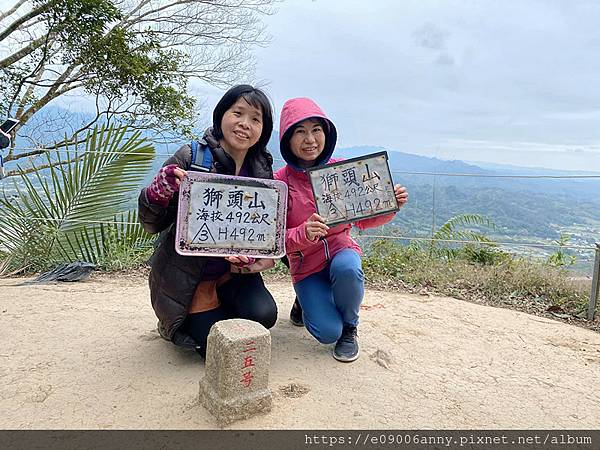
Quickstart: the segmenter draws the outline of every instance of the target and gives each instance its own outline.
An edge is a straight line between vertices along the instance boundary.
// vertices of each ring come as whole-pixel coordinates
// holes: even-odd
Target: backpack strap
[[[210,172],[212,165],[212,154],[208,146],[204,141],[200,142],[196,141],[192,141],[190,145],[191,145],[192,156],[190,169],[198,171],[206,172]]]

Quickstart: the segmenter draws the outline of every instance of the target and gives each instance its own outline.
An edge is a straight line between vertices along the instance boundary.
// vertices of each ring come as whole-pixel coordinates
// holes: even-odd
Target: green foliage
[[[137,223],[137,211],[130,211],[126,213],[122,213],[116,217],[114,223],[106,225],[102,224],[100,236],[102,237],[102,250],[98,255],[97,262],[99,269],[107,271],[115,271],[135,268],[144,265],[151,256],[153,249],[152,243],[154,239],[144,231],[142,227]]]
[[[412,248],[426,248],[431,255],[444,256],[449,259],[457,257],[461,251],[462,246],[461,242],[446,242],[449,241],[472,241],[483,245],[492,247],[496,245],[493,240],[488,237],[484,234],[474,229],[474,227],[488,227],[493,229],[495,226],[491,220],[479,214],[459,214],[451,218],[442,225],[433,234],[430,241],[415,241],[411,244]],[[462,250],[465,256],[471,256],[473,259],[490,257],[491,254],[484,255],[479,248],[471,245],[470,249]]]
[[[550,266],[561,268],[562,267],[571,266],[575,265],[576,261],[576,256],[567,254],[565,247],[571,239],[570,235],[562,233],[560,236],[559,240],[555,241],[556,244],[559,245],[559,249],[553,253],[549,256],[547,261]]]
[[[378,278],[392,279],[399,278],[406,272],[406,268],[412,264],[418,264],[425,254],[417,248],[412,246],[404,247],[396,244],[390,240],[379,240],[371,243],[366,252],[366,256],[363,260],[363,269],[366,274],[374,274]]]
[[[389,241],[376,241],[368,249],[363,259],[363,268],[368,285],[378,288],[400,287],[417,290],[426,289],[443,294],[498,305],[510,304],[518,308],[529,310],[535,308],[540,311],[545,311],[551,306],[557,306],[571,314],[577,314],[586,309],[588,293],[583,287],[573,285],[564,271],[550,267],[544,263],[513,256],[497,250],[484,247],[475,251],[463,248],[459,250],[454,258],[449,259],[442,255],[412,246],[402,246]]]
[[[67,146],[64,152],[52,159],[49,153],[45,155],[50,167],[43,171],[36,171],[30,174],[21,173],[20,180],[23,186],[15,182],[16,198],[0,197],[0,205],[4,213],[0,217],[0,246],[7,255],[4,259],[11,270],[42,270],[61,262],[69,262],[81,259],[96,263],[107,259],[117,246],[129,247],[134,251],[145,248],[151,240],[138,223],[135,211],[123,212],[124,207],[152,162],[155,150],[141,138],[139,132],[128,134],[125,128],[116,129],[103,127],[89,132],[82,152],[80,145]]]
[[[106,28],[114,21],[122,18],[120,11],[110,0],[63,0],[57,1],[37,0],[33,3],[37,7],[45,7],[45,11],[40,18],[46,23],[49,33],[57,34],[63,48],[63,62],[67,63],[78,59],[82,53],[86,52],[89,47],[94,45],[97,40],[101,38]]]
[[[288,277],[290,273],[288,267],[280,261],[282,260],[277,260],[273,268],[270,269],[266,272],[270,275],[268,276],[279,277]]]
[[[499,264],[507,261],[511,259],[511,255],[503,251],[492,245],[478,246],[471,244],[467,244],[462,247],[458,248],[455,254],[457,258],[462,259],[466,261],[488,266]]]
[[[186,75],[180,72],[179,67],[185,58],[181,51],[162,49],[159,38],[151,33],[141,34],[116,26],[104,35],[97,38],[77,54],[75,61],[82,66],[83,71],[96,74],[85,81],[86,90],[91,94],[101,93],[109,98],[125,100],[130,97],[136,98],[137,104],[132,115],[126,116],[131,122],[135,122],[135,115],[153,115],[157,124],[168,125],[173,129],[181,129],[186,120],[191,119],[195,100],[186,94],[187,80]],[[189,132],[192,124],[188,123],[183,127],[185,132]]]

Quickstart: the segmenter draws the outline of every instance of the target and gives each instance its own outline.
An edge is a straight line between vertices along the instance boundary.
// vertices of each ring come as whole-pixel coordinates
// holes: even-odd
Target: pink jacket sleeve
[[[319,240],[312,241],[306,236],[304,222],[297,227],[286,229],[286,252],[289,253],[301,250],[317,243]],[[285,182],[287,185],[287,174],[284,172],[288,169],[285,167],[274,173],[274,179]]]
[[[320,240],[311,241],[306,235],[304,223],[299,225],[299,226],[292,228],[286,230],[286,252],[289,253],[302,250],[310,246],[317,244]]]

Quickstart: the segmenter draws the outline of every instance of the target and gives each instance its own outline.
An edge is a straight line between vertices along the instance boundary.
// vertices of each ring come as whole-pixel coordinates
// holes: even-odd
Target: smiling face
[[[296,125],[292,132],[289,143],[290,149],[293,155],[297,157],[300,163],[305,163],[302,165],[311,165],[319,156],[323,152],[325,145],[325,135],[321,121],[314,119],[307,119]]]
[[[228,152],[247,153],[248,149],[257,143],[261,135],[263,127],[263,118],[261,109],[251,105],[241,96],[224,114],[221,123],[221,128],[223,135],[221,142],[222,147]]]

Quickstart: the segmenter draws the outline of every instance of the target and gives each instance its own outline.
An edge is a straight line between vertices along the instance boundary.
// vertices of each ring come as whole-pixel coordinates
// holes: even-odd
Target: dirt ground
[[[338,363],[331,357],[331,347],[318,344],[305,329],[292,326],[287,319],[294,293],[288,281],[267,283],[279,305],[280,317],[272,332],[272,356],[270,384],[275,399],[272,412],[233,424],[232,429],[404,429],[449,428],[468,429],[513,428],[596,429],[600,421],[600,408],[596,384],[600,378],[600,334],[578,327],[506,309],[495,308],[444,297],[376,291],[366,292],[359,330],[362,357],[353,364]],[[21,285],[24,279],[0,279],[0,429],[215,429],[216,421],[197,403],[198,383],[204,373],[204,364],[195,352],[178,349],[158,336],[145,277],[95,275],[86,282],[42,285]]]

